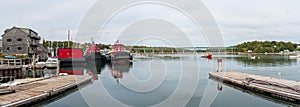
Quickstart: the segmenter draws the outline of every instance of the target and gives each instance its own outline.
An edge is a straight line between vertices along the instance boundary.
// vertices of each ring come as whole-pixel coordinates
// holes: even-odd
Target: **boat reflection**
[[[59,73],[60,74],[75,75],[86,75],[93,76],[91,77],[95,80],[98,80],[98,74],[101,74],[102,69],[105,67],[105,64],[99,63],[98,64],[94,64],[84,67],[66,67],[60,68]]]
[[[116,79],[117,83],[119,83],[119,80],[123,78],[123,73],[127,73],[129,72],[131,67],[132,67],[132,62],[128,61],[119,61],[121,60],[117,61],[113,63],[108,64],[109,66],[109,67],[112,77]]]
[[[60,68],[59,73],[60,74],[64,73],[70,75],[84,75],[85,73],[84,72],[84,68],[82,67],[66,67],[64,68]]]

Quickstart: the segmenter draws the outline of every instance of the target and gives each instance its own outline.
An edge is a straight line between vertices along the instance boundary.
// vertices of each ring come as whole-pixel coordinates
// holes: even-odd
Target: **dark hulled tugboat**
[[[118,41],[113,45],[113,49],[109,52],[108,51],[107,60],[108,62],[115,63],[126,62],[130,62],[133,58],[129,51],[128,51],[124,49],[124,45],[122,44]]]
[[[89,46],[85,54],[85,57],[87,65],[97,63],[105,63],[106,61],[106,56],[101,54],[99,47],[93,43],[91,43],[93,44]]]

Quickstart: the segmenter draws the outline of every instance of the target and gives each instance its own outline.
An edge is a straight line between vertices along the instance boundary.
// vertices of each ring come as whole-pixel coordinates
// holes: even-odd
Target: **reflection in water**
[[[67,73],[69,75],[84,75],[85,73],[84,72],[84,68],[80,67],[67,67],[63,68],[60,68],[59,73]]]
[[[200,102],[202,102],[213,107],[223,107],[221,106],[237,107],[241,106],[246,107],[263,107],[268,106],[277,107],[281,107],[285,105],[300,106],[295,104],[290,104],[287,102],[270,98],[261,94],[241,89],[239,89],[249,94],[244,94],[221,83],[219,85],[215,82],[209,79],[208,72],[215,71],[216,65],[216,58],[212,60],[201,59],[197,56],[191,56],[187,55],[179,59],[167,57],[161,58],[156,57],[135,59],[133,68],[130,64],[114,63],[103,65],[99,67],[89,66],[83,71],[87,75],[91,75],[88,72],[100,74],[98,80],[84,89],[80,92],[77,91],[73,94],[46,105],[48,107],[57,107],[66,105],[66,102],[73,102],[67,104],[71,106],[88,106],[93,103],[98,104],[98,106],[110,105],[109,102],[112,95],[115,99],[112,101],[119,101],[130,106],[149,106],[160,103],[162,101],[172,95],[178,85],[178,81],[180,81],[181,69],[180,70],[181,61],[190,62],[187,65],[188,69],[186,73],[190,75],[199,70],[198,69],[195,64],[199,62],[200,68],[200,74],[197,89],[192,97],[186,106],[189,107],[198,107]],[[229,55],[224,56],[216,55],[215,57],[222,57],[224,66],[224,70],[229,71],[226,69],[232,69],[239,72],[253,73],[254,74],[299,81],[299,60],[294,59],[292,60],[285,57],[287,56],[273,55],[261,55],[263,56],[254,55],[261,58],[259,59],[251,59],[246,55]],[[147,93],[131,91],[122,83],[130,83],[126,81],[130,76],[135,76],[141,80],[147,80],[151,75],[147,67],[152,69],[156,73],[166,69],[171,72],[166,72],[166,77],[161,85],[154,91]],[[167,67],[156,63],[163,60]],[[121,82],[123,86],[116,86],[116,80]],[[175,101],[182,101],[184,97],[178,97]],[[105,96],[108,92],[111,96],[107,97]],[[282,72],[280,77],[277,74],[278,72]],[[103,85],[104,88],[99,88],[99,85]],[[150,66],[149,66],[151,62],[156,62]],[[180,94],[184,96],[188,94],[180,93]],[[206,88],[211,90],[205,92]],[[249,67],[247,66],[255,66],[255,68]],[[87,96],[92,100],[87,100]],[[143,85],[149,85],[148,83]],[[187,90],[190,87],[186,87]],[[87,92],[84,94],[81,92]],[[261,100],[266,99],[268,100]]]
[[[218,83],[217,89],[218,91],[222,91],[222,84]]]
[[[122,79],[123,77],[123,73],[125,72],[129,72],[131,67],[132,67],[132,62],[126,61],[120,61],[122,62],[117,62],[108,64],[109,66],[109,67],[111,74],[113,77],[114,78],[118,81],[116,82],[119,83],[119,79]]]
[[[64,67],[60,68],[59,73],[67,73],[69,75],[88,75],[92,76],[94,80],[98,80],[98,75],[96,74],[101,74],[102,69],[105,67],[105,64],[101,63],[92,63],[94,64],[90,64],[85,67]]]
[[[266,67],[279,66],[277,65],[289,66],[293,64],[294,62],[295,64],[297,60],[291,59],[290,60],[288,56],[278,55],[255,55],[249,56],[245,55],[241,55],[238,57],[227,57],[224,59],[232,59],[245,65],[246,66],[255,66]],[[255,57],[255,59],[251,58],[254,57]]]
[[[105,67],[106,64],[100,63],[93,63],[95,64],[90,64],[85,67],[66,67],[60,68],[59,73],[67,73],[69,75],[88,75],[92,76],[94,80],[98,80],[98,75],[96,74],[101,74],[101,72]],[[132,67],[132,62],[126,61],[118,61],[113,63],[109,63],[106,65],[108,65],[112,75],[117,81],[118,82],[120,81],[118,80],[123,78],[123,74],[124,72],[128,72],[130,71],[130,67]]]

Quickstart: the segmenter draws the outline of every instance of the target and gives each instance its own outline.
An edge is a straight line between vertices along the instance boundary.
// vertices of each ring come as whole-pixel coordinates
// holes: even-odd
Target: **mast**
[[[68,30],[68,48],[70,48],[70,30]]]
[[[95,44],[92,36],[91,41],[92,41],[92,45],[94,45]]]

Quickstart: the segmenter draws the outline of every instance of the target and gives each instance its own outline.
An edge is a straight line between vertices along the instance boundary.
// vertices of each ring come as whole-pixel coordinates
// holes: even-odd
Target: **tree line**
[[[263,53],[267,52],[269,53],[276,52],[280,52],[286,50],[292,51],[296,51],[296,50],[300,51],[300,48],[297,48],[297,44],[289,42],[285,42],[281,41],[277,42],[278,41],[248,41],[250,42],[246,42],[233,46],[230,47],[231,49],[227,51],[232,51],[232,49],[236,52],[248,52],[248,50],[252,50],[252,52],[259,53]],[[183,49],[168,47],[158,47],[140,46],[126,46],[124,47],[132,52],[163,52],[161,51],[168,52],[172,52],[183,51]],[[68,46],[68,41],[43,41],[43,43],[45,47],[62,48],[67,48]],[[77,47],[85,49],[90,45],[93,43],[78,43],[70,41],[70,47],[72,48]],[[111,49],[113,45],[109,44],[105,44],[97,43],[99,44],[95,44],[100,48],[98,49]]]
[[[233,47],[235,47],[235,51],[240,52],[248,52],[248,50],[251,50],[252,52],[259,53],[263,53],[267,52],[269,53],[276,52],[280,52],[286,50],[291,51],[300,50],[298,47],[297,49],[297,44],[289,42],[285,42],[281,41],[280,42],[274,41],[252,41],[250,42],[246,42],[239,44],[235,46]]]
[[[68,43],[68,41],[43,41],[43,45],[46,47],[53,48],[68,48]],[[71,41],[70,41],[69,45],[70,45],[69,47],[72,48],[81,48],[85,49],[90,45],[92,45],[92,43],[78,43]],[[103,44],[99,43],[100,44],[96,44],[99,48],[100,49],[110,49],[111,45],[107,44]]]

